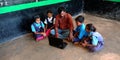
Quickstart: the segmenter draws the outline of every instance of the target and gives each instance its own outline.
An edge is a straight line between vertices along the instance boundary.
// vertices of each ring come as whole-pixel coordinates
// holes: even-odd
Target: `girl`
[[[48,10],[47,13],[47,17],[44,22],[46,26],[45,29],[46,27],[46,35],[48,36],[50,34],[50,30],[54,28],[55,21],[55,17],[54,19],[53,14],[51,10]]]
[[[101,50],[103,47],[104,43],[102,35],[100,33],[96,32],[96,28],[92,25],[94,24],[88,24],[86,25],[86,29],[85,38],[83,40],[82,46],[88,48],[90,52],[91,50],[93,52]]]
[[[31,29],[35,36],[36,41],[42,40],[46,35],[43,22],[41,21],[39,16],[38,15],[34,17],[35,21],[31,26]]]

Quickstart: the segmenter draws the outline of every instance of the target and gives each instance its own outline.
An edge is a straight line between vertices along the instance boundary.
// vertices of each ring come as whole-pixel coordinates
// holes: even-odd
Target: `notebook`
[[[63,49],[67,46],[67,43],[62,41],[64,40],[63,39],[52,37],[54,36],[48,36],[49,44],[50,45],[58,48]]]

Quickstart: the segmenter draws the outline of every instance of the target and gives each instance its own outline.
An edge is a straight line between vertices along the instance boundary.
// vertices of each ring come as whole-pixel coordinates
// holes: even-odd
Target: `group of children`
[[[84,17],[83,16],[79,16],[75,19],[77,27],[74,31],[74,37],[72,42],[75,44],[79,44],[86,48],[90,51],[92,52],[99,51],[103,48],[104,44],[104,41],[102,35],[96,31],[96,29],[94,25],[90,23],[85,26],[84,21]]]
[[[48,10],[47,13],[47,17],[44,22],[45,23],[42,22],[39,16],[39,15],[34,16],[34,18],[35,22],[31,25],[31,29],[36,40],[37,41],[39,41],[43,39],[49,35],[50,34],[50,30],[54,28],[54,26],[55,18],[54,18],[51,10]]]
[[[73,32],[73,37],[74,35],[73,41],[72,39],[73,44],[77,44],[81,45],[86,48],[93,52],[98,51],[102,49],[104,44],[103,38],[100,33],[96,32],[96,29],[94,25],[90,23],[91,24],[87,24],[85,27],[84,21],[84,17],[83,16],[79,16],[75,19],[77,27],[76,28]],[[44,23],[41,21],[39,16],[35,16],[34,18],[35,22],[31,25],[31,29],[34,34],[36,41],[39,41],[43,39],[49,35],[50,34],[50,30],[54,28],[55,21],[55,17],[54,19],[53,14],[51,10],[48,10],[47,13],[47,17],[44,22]]]

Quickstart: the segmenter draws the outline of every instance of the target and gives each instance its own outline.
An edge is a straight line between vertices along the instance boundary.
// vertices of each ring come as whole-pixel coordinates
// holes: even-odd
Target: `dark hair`
[[[84,17],[82,16],[77,16],[79,17],[75,18],[75,22],[76,21],[83,23],[84,21]]]
[[[96,30],[96,28],[92,25],[94,24],[90,23],[86,25],[86,28],[91,31],[95,32]]]
[[[41,18],[39,17],[41,16],[38,15],[34,16],[34,20],[38,19],[36,18]]]
[[[62,11],[66,12],[66,9],[63,7],[59,7],[58,10],[59,15]]]
[[[51,10],[47,10],[47,14],[49,13],[53,13],[52,12]]]

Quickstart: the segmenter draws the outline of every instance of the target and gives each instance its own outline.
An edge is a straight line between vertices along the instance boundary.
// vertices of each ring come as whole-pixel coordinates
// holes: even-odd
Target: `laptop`
[[[62,49],[64,49],[67,45],[67,43],[62,41],[64,40],[63,39],[52,37],[54,36],[48,36],[49,45]]]

